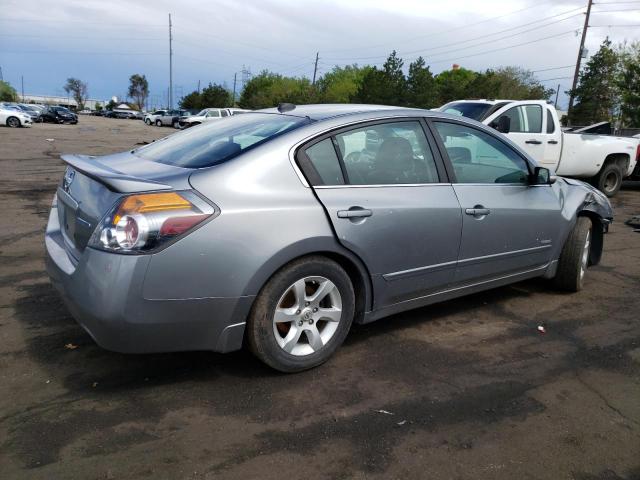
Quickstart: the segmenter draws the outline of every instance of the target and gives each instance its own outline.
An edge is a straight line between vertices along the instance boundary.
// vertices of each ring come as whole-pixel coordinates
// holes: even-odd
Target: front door
[[[455,122],[439,121],[433,123],[455,173],[453,187],[462,207],[463,226],[459,257],[455,277],[455,284],[461,284],[544,268],[551,260],[552,248],[560,239],[560,229],[563,221],[560,211],[560,199],[552,185],[529,185],[530,166],[522,156],[498,137],[470,126]]]
[[[394,121],[342,130],[334,135],[321,137],[301,151],[298,157],[329,217],[339,241],[363,260],[372,276],[374,287],[375,309],[414,298],[445,287],[453,281],[462,224],[460,207],[452,186],[441,180],[445,175],[441,160],[434,157],[422,123],[418,120]]]
[[[543,133],[543,119],[546,114],[543,110],[543,106],[539,103],[533,103],[519,102],[501,111],[495,117],[491,122],[498,123],[501,117],[508,117],[510,120],[510,129],[508,135],[509,139],[515,143],[525,151],[538,162],[542,162],[544,158],[547,138],[545,133]]]

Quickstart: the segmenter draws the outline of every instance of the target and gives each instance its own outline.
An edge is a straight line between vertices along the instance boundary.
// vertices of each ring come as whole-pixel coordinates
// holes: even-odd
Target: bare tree
[[[128,92],[128,96],[132,98],[140,111],[144,106],[149,93],[149,87],[148,82],[145,75],[135,74],[130,77],[130,83]]]
[[[80,80],[75,78],[68,78],[66,83],[64,89],[67,93],[72,95],[78,106],[79,111],[80,110],[84,109],[84,105],[87,99],[88,95],[88,85]]]

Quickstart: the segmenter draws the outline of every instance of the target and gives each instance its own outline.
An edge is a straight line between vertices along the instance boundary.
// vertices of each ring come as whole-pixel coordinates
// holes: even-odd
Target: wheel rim
[[[8,121],[9,126],[14,128],[20,125],[18,120],[14,118],[10,118]]]
[[[295,356],[306,356],[317,352],[325,346],[333,337],[338,329],[342,316],[342,301],[340,293],[335,284],[325,277],[317,276],[303,278],[292,284],[280,298],[277,304],[273,318],[273,331],[278,345],[286,352]]]
[[[582,283],[588,264],[589,255],[590,247],[590,229],[587,233],[583,249],[581,258],[580,271],[580,280]]]
[[[604,190],[607,192],[611,192],[615,190],[618,184],[618,176],[616,172],[612,171],[606,175],[604,183]]]

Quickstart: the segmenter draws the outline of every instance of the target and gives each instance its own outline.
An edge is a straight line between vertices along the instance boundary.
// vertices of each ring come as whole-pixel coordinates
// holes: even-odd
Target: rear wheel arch
[[[349,277],[353,286],[356,300],[354,321],[359,324],[364,317],[365,312],[371,310],[373,303],[373,288],[370,275],[364,263],[354,254],[331,241],[324,242],[313,239],[306,239],[279,252],[262,265],[248,283],[246,291],[246,295],[257,295],[273,276],[288,265],[293,262],[309,256],[323,256],[339,264],[345,271]]]
[[[606,157],[604,162],[603,167],[610,164],[615,164],[622,170],[623,176],[628,169],[630,162],[630,155],[623,153],[613,153],[615,154],[610,154]]]

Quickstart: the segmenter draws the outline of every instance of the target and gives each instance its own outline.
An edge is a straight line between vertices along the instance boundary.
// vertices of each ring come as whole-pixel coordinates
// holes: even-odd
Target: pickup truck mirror
[[[530,185],[549,185],[555,183],[557,179],[556,175],[552,175],[549,169],[542,167],[535,167],[532,176],[531,174]]]

